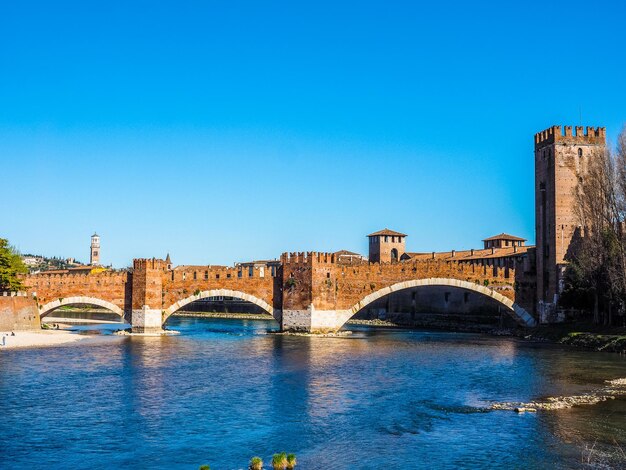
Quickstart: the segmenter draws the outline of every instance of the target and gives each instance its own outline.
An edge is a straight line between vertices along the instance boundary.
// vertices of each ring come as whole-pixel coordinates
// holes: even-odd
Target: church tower
[[[563,287],[563,276],[566,265],[566,258],[572,239],[579,224],[575,210],[575,193],[578,183],[585,175],[589,160],[605,150],[606,142],[606,131],[604,127],[575,127],[574,133],[571,126],[553,126],[535,135],[535,209],[537,284],[537,303],[555,304]]]
[[[100,237],[95,233],[91,236],[90,257],[90,265],[95,266],[100,265]]]
[[[399,261],[401,256],[405,253],[405,241],[406,235],[402,233],[396,232],[386,228],[368,235],[369,241],[369,261],[373,263],[386,263]]]

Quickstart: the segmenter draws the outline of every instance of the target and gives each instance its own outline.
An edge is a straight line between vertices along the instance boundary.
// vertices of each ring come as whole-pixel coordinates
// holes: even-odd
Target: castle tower
[[[406,235],[401,233],[390,230],[386,228],[368,235],[369,241],[369,261],[374,263],[397,262],[405,251],[405,241]]]
[[[563,276],[569,247],[579,223],[575,211],[575,192],[579,181],[586,173],[589,160],[605,149],[606,141],[606,128],[576,127],[574,133],[571,126],[553,126],[535,135],[535,212],[536,234],[537,288],[537,301],[549,304],[555,304],[563,287]]]
[[[96,266],[100,265],[100,237],[95,233],[91,236],[90,257],[90,265]]]

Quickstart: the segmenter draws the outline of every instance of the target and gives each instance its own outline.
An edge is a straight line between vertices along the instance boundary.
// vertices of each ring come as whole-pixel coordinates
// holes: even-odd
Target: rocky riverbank
[[[520,331],[513,333],[528,340],[541,341],[563,344],[590,350],[626,354],[626,328],[622,327],[609,327],[587,324],[562,324],[558,325],[541,326],[531,331]]]
[[[592,405],[605,401],[614,399],[620,396],[626,396],[626,378],[620,378],[606,381],[606,385],[600,388],[583,395],[549,397],[544,400],[522,403],[510,402],[496,403],[491,405],[490,409],[495,410],[507,410],[519,412],[535,412],[539,410],[556,410],[575,407],[573,406]]]

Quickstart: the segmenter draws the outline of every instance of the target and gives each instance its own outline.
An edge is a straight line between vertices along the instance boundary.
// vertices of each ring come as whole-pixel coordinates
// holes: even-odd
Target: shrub
[[[295,287],[296,286],[296,282],[295,278],[289,278],[286,283],[286,284],[289,290]]]
[[[283,453],[277,453],[273,455],[272,460],[272,466],[274,470],[284,470],[287,464],[287,457],[285,452],[281,452]]]
[[[296,457],[295,454],[291,453],[292,454],[288,454],[286,458],[287,462],[287,469],[291,469],[290,470],[294,469],[297,463]]]
[[[263,464],[263,462],[261,458],[257,456],[255,456],[250,460],[249,469],[252,470],[262,470]]]
[[[201,465],[199,468],[199,470],[210,470],[210,466],[205,464],[206,465]]]

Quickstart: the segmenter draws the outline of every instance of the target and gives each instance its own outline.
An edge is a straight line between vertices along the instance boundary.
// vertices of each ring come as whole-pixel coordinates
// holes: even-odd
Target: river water
[[[626,359],[616,354],[593,353],[475,334],[350,327],[355,333],[348,337],[322,338],[268,335],[275,322],[173,317],[168,326],[181,332],[178,337],[101,337],[66,346],[0,352],[0,468],[153,468],[195,468],[207,462],[213,470],[246,468],[249,458],[259,454],[268,464],[272,454],[281,451],[297,453],[300,469],[526,468],[589,468],[586,462],[607,464],[610,469],[626,465],[626,411],[626,399],[617,399],[591,406],[526,414],[485,410],[493,402],[531,400],[552,395],[581,393],[603,385],[604,380],[626,377]]]

